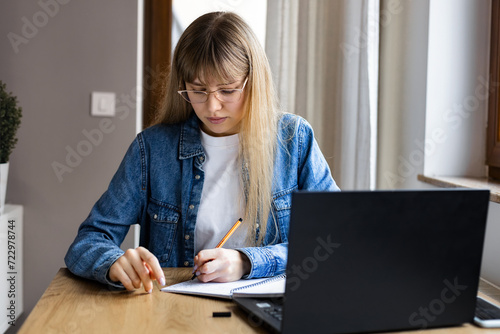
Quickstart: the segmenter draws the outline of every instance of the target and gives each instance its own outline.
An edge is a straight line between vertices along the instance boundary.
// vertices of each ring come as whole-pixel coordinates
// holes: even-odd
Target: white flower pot
[[[9,162],[5,163],[1,163],[0,166],[0,214],[3,214],[5,206],[5,201],[7,182],[8,176]]]

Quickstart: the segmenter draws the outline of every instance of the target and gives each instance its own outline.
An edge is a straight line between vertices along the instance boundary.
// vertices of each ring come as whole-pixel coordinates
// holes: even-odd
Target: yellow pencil
[[[242,218],[241,218],[236,221],[236,222],[232,227],[222,239],[217,245],[215,248],[221,248],[227,240],[234,232],[239,226],[242,222]]]
[[[221,248],[224,244],[239,226],[242,222],[242,218],[239,218],[229,231],[226,234],[217,245],[215,248]],[[192,280],[197,277],[195,272],[193,275],[191,279]]]

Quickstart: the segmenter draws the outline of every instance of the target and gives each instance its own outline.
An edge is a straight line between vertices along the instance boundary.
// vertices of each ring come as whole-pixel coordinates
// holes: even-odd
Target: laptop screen
[[[448,326],[472,321],[474,312],[481,262],[489,197],[489,190],[444,189],[440,190],[373,191],[347,192],[298,192],[293,194],[290,227],[286,290],[282,326],[283,332],[348,333],[381,331]]]

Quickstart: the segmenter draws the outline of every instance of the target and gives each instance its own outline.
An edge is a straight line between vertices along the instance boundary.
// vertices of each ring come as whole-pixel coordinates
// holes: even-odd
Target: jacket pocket
[[[284,193],[280,193],[277,197],[273,198],[273,214],[277,221],[279,231],[281,240],[281,242],[287,242],[288,240],[289,223],[290,219],[292,194],[293,189]]]
[[[154,203],[150,201],[148,205],[148,213],[150,221],[149,246],[149,250],[157,257],[161,265],[165,266],[175,246],[175,238],[179,220],[180,220],[180,212],[173,206],[155,201]]]

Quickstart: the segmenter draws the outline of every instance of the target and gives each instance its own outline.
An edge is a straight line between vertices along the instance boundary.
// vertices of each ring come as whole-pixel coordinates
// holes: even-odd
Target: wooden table
[[[148,294],[141,290],[130,292],[113,290],[104,285],[74,276],[65,268],[61,268],[19,331],[20,334],[33,333],[159,333],[266,333],[266,330],[249,321],[248,316],[231,301],[202,297],[161,292],[156,284],[152,294]],[[413,334],[424,333],[481,334],[500,333],[500,329],[492,330],[482,329],[470,324],[457,327],[407,332]],[[191,278],[191,268],[170,268],[164,270],[168,286]],[[480,289],[494,300],[500,295],[500,291],[482,282]],[[229,318],[212,318],[212,312],[231,311],[233,315]]]
[[[236,306],[232,301],[160,292],[157,284],[150,295],[142,289],[131,292],[113,290],[99,283],[80,278],[70,273],[68,269],[62,267],[20,329],[20,333],[128,333],[267,333],[264,329],[252,327],[246,319],[247,315]],[[190,268],[171,268],[164,269],[167,286],[176,283],[190,279],[192,275]],[[212,313],[221,311],[232,311],[232,316],[228,318],[213,318]]]

